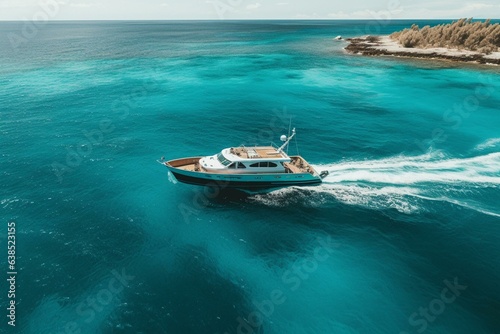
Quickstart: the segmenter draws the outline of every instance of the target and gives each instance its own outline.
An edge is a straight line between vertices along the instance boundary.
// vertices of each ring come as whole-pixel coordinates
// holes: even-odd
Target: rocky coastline
[[[439,59],[458,62],[468,62],[491,65],[500,65],[500,52],[495,52],[488,55],[474,51],[450,49],[444,48],[406,48],[397,42],[393,40],[388,36],[366,36],[346,39],[350,44],[345,49],[348,53],[369,56],[389,56],[428,59]]]

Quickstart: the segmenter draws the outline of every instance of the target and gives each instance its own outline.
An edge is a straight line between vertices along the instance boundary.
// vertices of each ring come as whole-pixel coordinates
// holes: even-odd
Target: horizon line
[[[399,18],[383,20],[371,18],[251,18],[229,19],[205,18],[201,19],[197,18],[183,19],[91,19],[87,18],[77,19],[56,19],[43,21],[39,21],[42,23],[59,22],[79,22],[83,21],[106,22],[115,21],[119,22],[128,21],[135,21],[139,22],[150,21],[162,22],[169,21],[211,21],[215,22],[234,21],[357,21],[399,21],[422,20],[459,20],[464,18],[468,19],[468,17],[456,17],[454,18]],[[16,19],[0,19],[0,22],[26,22],[26,20]],[[500,18],[472,18],[474,21],[479,20],[488,20],[500,21]]]

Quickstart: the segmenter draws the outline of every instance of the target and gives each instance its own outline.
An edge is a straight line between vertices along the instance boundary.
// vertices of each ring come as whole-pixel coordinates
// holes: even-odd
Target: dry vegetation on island
[[[499,51],[500,45],[500,23],[491,24],[489,19],[484,22],[473,22],[472,18],[468,19],[463,18],[450,24],[444,24],[432,27],[426,26],[421,29],[415,24],[410,28],[390,35],[391,39],[397,41],[403,46],[409,48],[426,48],[437,47],[461,49],[480,52],[486,54]]]

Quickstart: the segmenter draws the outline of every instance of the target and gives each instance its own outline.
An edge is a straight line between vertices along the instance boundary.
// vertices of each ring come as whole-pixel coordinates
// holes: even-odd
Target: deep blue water
[[[353,56],[343,53],[345,43],[331,40],[338,35],[349,37],[373,33],[386,34],[409,26],[412,22],[324,21],[229,21],[225,22],[99,22],[51,23],[41,27],[34,36],[13,49],[12,35],[22,36],[23,23],[0,23],[0,201],[2,228],[1,241],[5,246],[8,221],[17,223],[17,327],[7,327],[7,284],[1,279],[2,331],[24,333],[322,333],[500,333],[500,80],[499,68],[428,61]],[[167,158],[214,154],[224,147],[278,142],[280,135],[287,133],[290,119],[298,132],[298,145],[291,144],[292,153],[297,151],[320,170],[331,171],[322,186],[286,189],[250,196],[232,192],[213,193],[208,190],[170,182],[166,169],[154,161],[163,155]],[[1,270],[7,272],[7,250],[2,245]]]

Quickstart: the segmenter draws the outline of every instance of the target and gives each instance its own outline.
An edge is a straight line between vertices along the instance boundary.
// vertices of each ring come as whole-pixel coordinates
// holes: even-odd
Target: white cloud
[[[0,1],[0,8],[8,8],[6,9],[12,8],[16,8],[31,7],[32,5],[18,1],[13,1],[3,0],[5,1]]]
[[[351,18],[353,17],[349,14],[342,11],[338,11],[340,12],[335,12],[328,14],[329,19],[330,18],[337,19],[344,19]]]
[[[102,5],[98,3],[86,3],[82,2],[80,3],[69,3],[70,8],[71,7],[82,8],[99,7]]]
[[[439,8],[433,9],[422,7],[418,5],[414,5],[406,6],[405,9],[406,16],[413,18],[462,18],[466,17],[485,18],[492,18],[492,19],[500,17],[500,4],[474,3],[466,3],[460,6],[454,6],[450,8]],[[411,15],[407,14],[411,13]]]
[[[293,19],[298,18],[321,19],[368,19],[372,20],[403,19],[457,19],[462,17],[487,18],[500,18],[500,5],[499,0],[426,0],[417,1],[401,0],[357,0],[337,2],[322,0],[276,0],[265,2],[261,0],[153,0],[141,2],[129,0],[56,0],[63,9],[57,19],[71,20],[88,19],[92,20],[107,19],[216,19],[220,18],[218,11],[223,13],[223,19]],[[0,20],[20,20],[31,15],[40,8],[39,3],[52,0],[0,0]]]
[[[246,6],[246,9],[249,10],[255,10],[261,7],[262,5],[259,3],[253,3],[255,4],[250,4]]]

